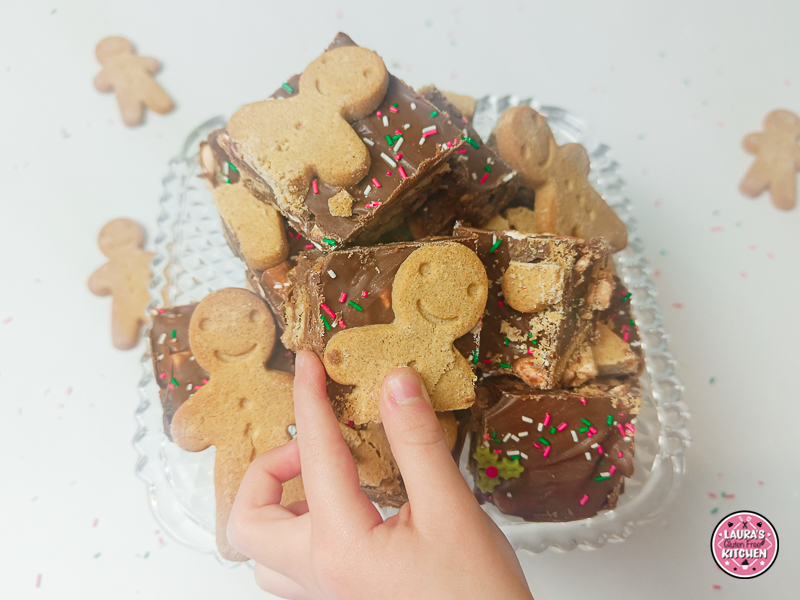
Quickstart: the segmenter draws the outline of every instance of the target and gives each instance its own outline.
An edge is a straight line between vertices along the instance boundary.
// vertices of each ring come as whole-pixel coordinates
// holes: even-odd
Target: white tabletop
[[[49,2],[4,2],[0,10],[0,146],[2,283],[0,287],[0,540],[0,598],[261,598],[247,566],[230,570],[160,534],[149,510],[144,486],[134,475],[134,420],[142,347],[129,353],[112,349],[109,334],[110,300],[90,295],[85,280],[105,260],[95,244],[98,230],[119,215],[137,219],[153,233],[163,173],[188,133],[205,119],[261,98],[319,54],[339,29],[381,54],[392,71],[416,87],[433,81],[443,88],[479,96],[488,93],[530,94],[583,117],[620,161],[656,280],[692,419],[688,471],[679,499],[653,523],[637,527],[627,541],[595,550],[521,557],[536,598],[776,597],[789,589],[800,554],[800,461],[797,450],[800,403],[792,381],[800,360],[800,322],[794,310],[800,297],[800,210],[778,212],[767,198],[745,199],[736,188],[752,159],[740,148],[743,135],[759,129],[765,113],[782,106],[800,113],[799,35],[800,5],[795,0],[750,2],[673,0],[657,10],[637,1],[436,3],[408,0],[377,7],[377,3],[197,2],[53,0]],[[93,49],[99,39],[116,33],[132,39],[141,53],[164,61],[158,80],[176,100],[177,110],[168,116],[151,115],[139,129],[123,127],[114,98],[95,92],[91,81],[99,69]],[[782,549],[772,570],[753,581],[734,580],[717,569],[708,550],[712,528],[721,517],[740,508],[764,513],[778,529]]]

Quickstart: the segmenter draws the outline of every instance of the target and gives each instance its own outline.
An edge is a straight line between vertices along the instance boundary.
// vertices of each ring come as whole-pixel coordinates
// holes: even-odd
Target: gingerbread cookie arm
[[[205,419],[196,418],[199,409],[194,407],[201,407],[211,402],[214,391],[211,385],[202,388],[177,409],[173,417],[170,430],[174,441],[184,450],[191,452],[203,451],[212,445],[213,441],[207,435]]]
[[[97,296],[106,296],[112,293],[112,279],[113,268],[110,262],[105,264],[95,271],[90,277],[88,281],[88,287],[91,293]]]
[[[142,100],[147,107],[159,114],[165,114],[171,112],[174,108],[174,102],[154,79],[148,78],[142,85]]]
[[[113,91],[113,83],[107,69],[102,69],[95,78],[93,83],[95,87],[99,92],[104,93],[108,93]]]
[[[453,351],[454,361],[452,367],[445,370],[439,379],[430,395],[432,405],[435,411],[456,410],[467,408],[472,405],[475,397],[473,381],[475,377],[466,359],[460,353]],[[453,398],[459,399],[458,403],[454,405]]]
[[[751,133],[744,138],[742,142],[743,148],[748,152],[752,154],[756,154],[760,151],[762,142],[763,134],[759,133]]]
[[[763,160],[757,157],[741,182],[739,187],[742,193],[751,197],[756,197],[765,191],[770,184],[770,174],[766,164]]]
[[[150,74],[154,75],[160,71],[162,67],[161,63],[156,59],[152,57],[138,57],[141,64]]]

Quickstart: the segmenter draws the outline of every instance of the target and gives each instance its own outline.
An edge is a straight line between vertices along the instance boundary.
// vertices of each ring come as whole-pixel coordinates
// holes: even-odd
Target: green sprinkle
[[[431,118],[434,118],[439,114],[437,110],[435,110],[431,112],[430,115]]]
[[[719,509],[716,507],[712,509],[711,512],[712,515],[717,513]]]
[[[549,446],[550,444],[546,439],[540,436],[539,435],[538,440],[539,442],[546,446]]]
[[[511,367],[511,365],[504,363],[498,363],[500,367],[507,369],[510,369]]]
[[[584,433],[588,432],[589,428],[587,427],[580,427],[578,431],[582,433]]]
[[[715,382],[715,377],[712,376],[709,381],[709,384],[714,384]]]
[[[462,139],[471,145],[477,150],[479,147],[478,143],[473,139],[469,137],[462,136]]]
[[[581,419],[581,423],[582,421],[586,426],[590,427],[591,426],[591,422],[584,418],[585,419]]]
[[[629,325],[631,326],[635,326],[635,323],[633,319],[631,318],[629,321]]]
[[[176,337],[176,330],[172,330],[171,332],[171,336],[174,340]]]
[[[150,553],[148,550],[144,555],[144,559],[147,559],[149,557]]]
[[[230,184],[231,182],[232,181],[228,178],[226,177],[225,176],[224,181],[226,184]]]
[[[294,91],[292,87],[287,83],[283,83],[282,86],[283,89],[290,94],[294,93]]]
[[[485,167],[484,165],[484,170],[489,173],[491,173],[491,167],[487,165]]]
[[[360,312],[363,311],[363,308],[357,303],[351,300],[352,301],[348,301],[348,305],[354,308],[358,311]]]
[[[552,434],[556,434],[557,432],[557,431],[556,427],[551,427],[550,429],[550,433]]]
[[[231,162],[226,163],[228,164],[229,168],[238,173],[239,171],[237,167]]]
[[[393,107],[398,108],[398,102],[397,104],[396,102],[392,104]]]
[[[497,433],[497,432],[498,431],[494,430],[493,429],[491,437],[494,439],[496,439]]]
[[[393,141],[392,136],[391,136],[387,134],[385,137],[386,140],[388,145],[391,146],[393,145]]]
[[[509,341],[510,341],[508,337],[505,337],[504,341],[504,345],[507,346],[509,345]]]
[[[625,302],[631,299],[632,294],[633,293],[629,292],[627,294],[622,297],[622,302]]]
[[[605,480],[610,479],[610,477],[604,476],[598,476],[593,479],[596,481],[601,481]]]
[[[95,559],[101,556],[101,553],[98,553],[94,555],[94,557]]]
[[[325,326],[326,330],[331,330],[331,325],[325,315],[321,314],[320,313],[320,318]]]
[[[479,356],[478,355],[478,351],[476,350],[474,351],[473,352],[471,357],[472,361],[473,366],[474,365],[478,363]]]
[[[612,425],[613,423],[613,419],[612,415],[608,415],[607,418],[607,425]]]
[[[412,238],[413,238],[413,236],[410,231],[408,229],[404,232],[407,237]]]
[[[332,246],[336,246],[337,242],[335,240],[328,238],[323,238],[322,241],[326,244]]]
[[[492,246],[490,250],[491,253],[495,253],[502,243],[502,239],[497,239]]]
[[[178,387],[178,382],[174,377],[169,381],[176,387]]]
[[[508,457],[512,460],[516,460],[519,461],[521,458],[521,456],[517,455],[513,455],[515,456]]]

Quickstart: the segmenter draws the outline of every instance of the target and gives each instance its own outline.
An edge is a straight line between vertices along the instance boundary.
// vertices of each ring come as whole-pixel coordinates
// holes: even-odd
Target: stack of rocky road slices
[[[472,128],[475,100],[430,86],[416,91],[389,73],[378,55],[339,33],[328,49],[299,75],[288,78],[269,99],[246,105],[201,144],[200,161],[232,251],[243,261],[252,291],[220,290],[198,304],[156,310],[151,336],[156,379],[161,387],[165,432],[185,450],[196,451],[216,445],[218,543],[224,557],[245,559],[226,544],[224,526],[243,471],[256,454],[286,442],[295,434],[289,390],[295,351],[312,349],[326,364],[329,396],[357,465],[363,491],[381,506],[400,506],[407,498],[380,421],[378,394],[383,377],[396,367],[411,366],[421,373],[455,458],[467,443],[477,498],[507,514],[533,521],[566,521],[586,518],[614,507],[633,468],[635,422],[642,400],[636,386],[644,360],[626,289],[615,275],[611,255],[627,245],[626,227],[588,182],[589,158],[580,144],[557,145],[545,120],[530,107],[508,108],[486,142]],[[284,503],[303,497],[300,479],[284,491]]]

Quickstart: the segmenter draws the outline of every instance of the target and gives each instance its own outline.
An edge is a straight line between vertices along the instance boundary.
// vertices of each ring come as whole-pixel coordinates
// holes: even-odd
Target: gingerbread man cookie
[[[749,197],[756,197],[769,187],[773,204],[780,209],[787,210],[793,208],[796,202],[796,174],[800,169],[800,147],[797,142],[800,137],[800,117],[787,110],[775,110],[767,115],[764,122],[764,132],[748,134],[743,141],[743,146],[746,151],[756,155],[756,159],[740,185],[740,190]]]
[[[289,427],[294,425],[293,396],[293,377],[288,373],[269,370],[266,366],[275,342],[275,324],[269,309],[255,294],[244,289],[228,288],[209,294],[196,308],[190,323],[190,343],[197,363],[210,374],[210,381],[185,402],[175,413],[171,427],[172,438],[184,451],[197,452],[216,446],[215,472],[216,524],[217,545],[221,555],[230,560],[248,560],[231,547],[226,536],[227,521],[240,483],[251,461],[259,454],[290,441]],[[286,505],[304,499],[301,476],[284,484],[282,504]]]
[[[357,46],[343,46],[326,52],[307,67],[300,78],[298,95],[282,100],[266,100],[247,105],[233,115],[228,124],[228,133],[248,164],[253,165],[273,190],[280,208],[296,213],[302,213],[312,177],[317,176],[329,185],[343,187],[354,185],[368,173],[371,159],[360,137],[348,123],[364,117],[375,110],[385,95],[390,79],[382,59],[373,51]]]
[[[572,236],[587,240],[597,236],[605,237],[614,252],[623,249],[627,243],[627,231],[625,225],[588,182],[590,163],[586,149],[575,143],[558,146],[545,119],[528,105],[508,108],[503,114],[493,132],[490,141],[500,156],[518,172],[525,186],[535,191],[534,217],[535,233],[549,233]]]
[[[101,230],[98,240],[99,249],[109,258],[108,262],[92,274],[88,282],[89,291],[98,296],[112,295],[112,343],[116,348],[126,350],[134,347],[138,344],[140,327],[146,322],[146,308],[150,300],[148,286],[151,276],[151,262],[153,254],[142,249],[144,242],[144,232],[139,224],[129,219],[116,219],[106,224]]]
[[[410,366],[419,372],[429,393],[434,409],[438,411],[461,409],[470,406],[474,400],[473,373],[467,361],[453,346],[454,341],[471,330],[481,317],[485,307],[489,283],[482,264],[473,251],[458,243],[426,246],[413,251],[399,268],[392,286],[391,305],[395,315],[394,323],[350,328],[337,333],[329,340],[324,353],[324,363],[329,376],[338,383],[355,386],[347,401],[342,420],[352,420],[357,424],[380,421],[379,392],[384,376],[397,367]]]
[[[160,114],[169,113],[174,107],[173,101],[155,81],[152,76],[162,68],[159,61],[150,57],[136,56],[132,43],[125,38],[114,36],[103,40],[96,46],[96,57],[103,67],[102,71],[95,77],[94,84],[97,90],[104,93],[115,91],[124,124],[130,127],[140,124],[143,119],[145,106]]]

